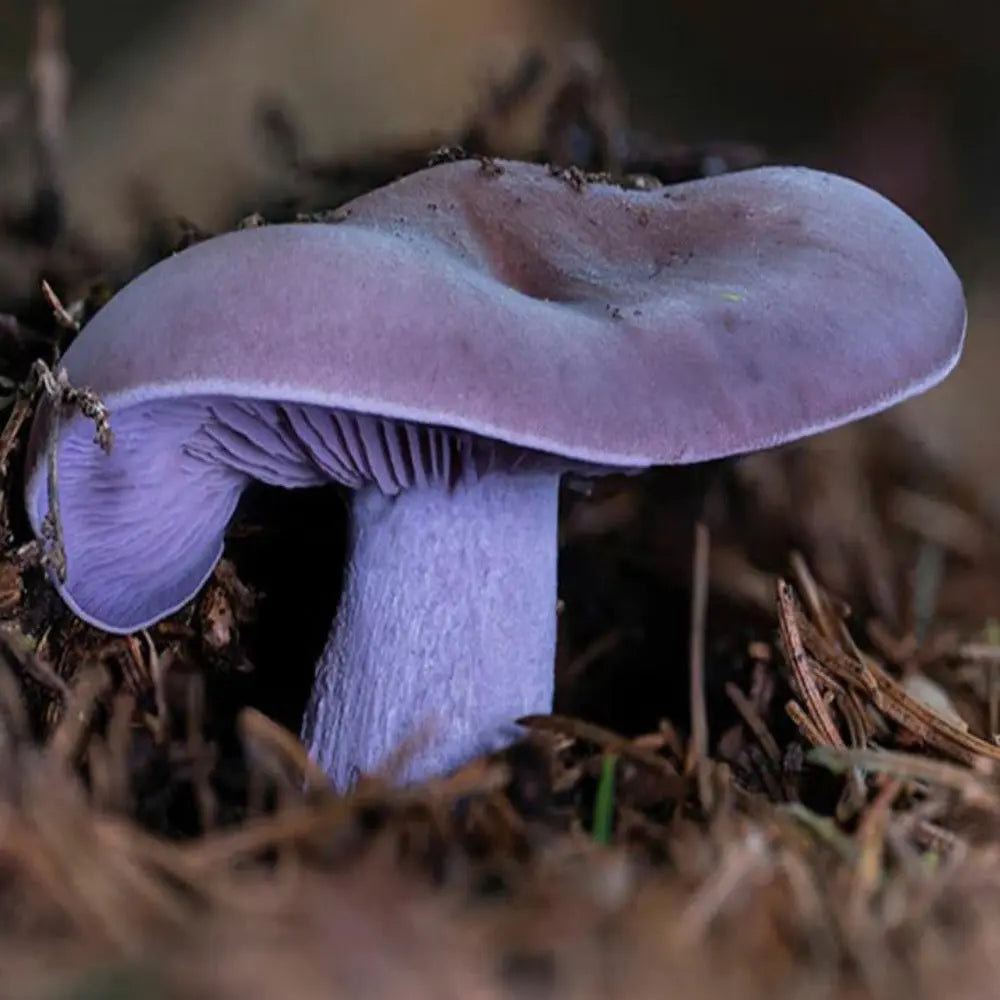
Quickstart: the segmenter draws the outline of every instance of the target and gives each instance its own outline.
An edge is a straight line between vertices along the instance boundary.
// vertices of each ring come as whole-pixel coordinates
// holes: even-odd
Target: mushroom
[[[760,168],[652,190],[636,190],[526,163],[459,161],[419,171],[351,202],[331,221],[274,225],[223,234],[163,260],[127,284],[88,323],[61,359],[71,381],[99,392],[110,411],[115,440],[109,455],[96,446],[88,419],[67,409],[53,431],[51,404],[39,407],[29,448],[26,500],[31,523],[41,537],[48,508],[46,465],[54,446],[66,572],[54,585],[79,617],[111,633],[132,633],[183,607],[206,581],[222,552],[224,532],[244,487],[253,480],[289,488],[333,482],[353,490],[348,565],[341,599],[303,723],[304,742],[340,789],[383,763],[394,749],[432,728],[398,777],[409,782],[445,772],[514,738],[517,718],[552,708],[557,591],[557,502],[561,473],[598,474],[707,460],[777,445],[871,414],[933,385],[956,364],[964,337],[965,309],[960,280],[921,227],[882,197],[850,180],[802,168]]]

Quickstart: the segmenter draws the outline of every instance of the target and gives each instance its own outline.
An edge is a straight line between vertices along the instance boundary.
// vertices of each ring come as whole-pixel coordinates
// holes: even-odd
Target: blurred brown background
[[[615,73],[636,126],[675,141],[745,140],[762,143],[771,161],[808,163],[851,175],[883,191],[923,223],[952,257],[966,282],[970,303],[970,345],[959,371],[944,386],[886,417],[931,453],[992,516],[1000,521],[1000,395],[993,386],[1000,373],[998,281],[1000,236],[1000,12],[980,0],[821,0],[807,4],[762,0],[352,0],[67,0],[64,13],[72,88],[59,167],[71,226],[113,257],[128,255],[151,216],[182,215],[207,228],[226,224],[235,212],[285,183],[287,169],[262,134],[261,114],[267,108],[291,122],[302,158],[329,161],[404,144],[432,146],[452,138],[530,51],[540,51],[556,66],[590,40]],[[0,203],[27,198],[32,185],[31,122],[22,105],[36,6],[27,0],[0,0]],[[505,141],[513,153],[519,148],[516,129]]]

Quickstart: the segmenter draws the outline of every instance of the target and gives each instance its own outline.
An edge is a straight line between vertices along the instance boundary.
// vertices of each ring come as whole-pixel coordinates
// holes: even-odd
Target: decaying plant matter
[[[291,506],[252,496],[228,534],[225,556],[196,600],[165,621],[132,635],[106,636],[71,616],[47,584],[18,499],[28,421],[42,392],[85,407],[102,430],[100,402],[54,376],[63,347],[107,294],[78,269],[30,259],[32,295],[11,297],[0,323],[3,394],[0,590],[0,969],[0,995],[509,997],[712,996],[980,996],[997,981],[994,930],[1000,906],[997,854],[1000,637],[990,619],[1000,600],[1000,540],[927,471],[918,476],[882,427],[844,446],[832,464],[799,445],[749,459],[564,487],[560,525],[562,573],[556,713],[528,719],[529,739],[446,778],[401,792],[374,775],[347,797],[334,795],[292,734],[305,696],[317,634],[309,618],[311,560],[338,559],[339,534],[310,516],[310,498]],[[339,169],[312,176],[300,210],[335,209],[346,197]],[[849,501],[831,505],[823,521],[809,517],[818,482],[833,483]],[[351,168],[352,184],[379,183],[399,159]],[[659,183],[655,156],[634,182]],[[113,286],[147,262],[117,265]]]

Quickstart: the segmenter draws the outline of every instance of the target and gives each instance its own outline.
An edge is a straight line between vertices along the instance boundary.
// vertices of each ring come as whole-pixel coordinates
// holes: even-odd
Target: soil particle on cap
[[[427,166],[431,167],[445,163],[458,162],[472,158],[472,154],[466,151],[465,148],[459,145],[442,145],[431,152],[427,159]]]
[[[496,177],[505,174],[505,169],[494,157],[485,155],[478,155],[476,158],[480,165],[480,172],[489,177]]]
[[[572,189],[578,192],[582,191],[587,183],[587,176],[580,168],[575,166],[565,167],[560,167],[551,163],[548,168],[551,175],[567,182]]]

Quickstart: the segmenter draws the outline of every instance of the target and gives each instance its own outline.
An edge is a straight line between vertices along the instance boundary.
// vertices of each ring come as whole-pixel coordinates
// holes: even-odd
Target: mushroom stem
[[[341,791],[350,787],[359,773],[370,773],[388,763],[395,750],[404,750],[402,765],[391,776],[407,783],[450,772],[480,754],[500,748],[517,737],[516,717],[551,710],[556,632],[558,475],[495,474],[449,489],[440,486],[413,488],[392,498],[370,487],[354,494],[346,580],[338,612],[319,664],[302,731],[306,747]]]

